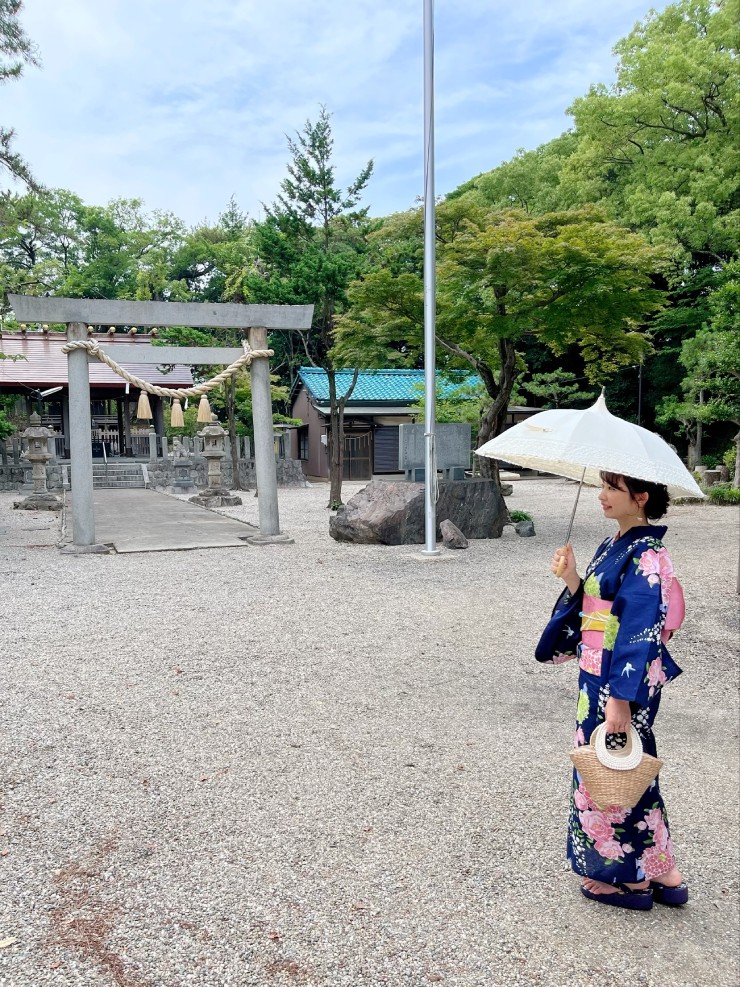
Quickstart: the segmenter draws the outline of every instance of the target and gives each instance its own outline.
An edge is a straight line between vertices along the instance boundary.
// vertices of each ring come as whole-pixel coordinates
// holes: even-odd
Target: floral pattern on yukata
[[[676,866],[667,818],[657,779],[653,781],[634,808],[628,809],[618,806],[600,807],[592,799],[575,769],[572,778],[567,847],[567,856],[575,873],[609,883],[633,883],[657,877]],[[599,686],[594,676],[581,672],[578,708],[581,713],[588,706],[588,714],[582,719],[577,715],[576,746],[588,742],[594,728],[603,721],[608,689]],[[632,723],[639,734],[646,753],[658,756],[652,726],[660,704],[660,693],[646,706],[633,712]]]

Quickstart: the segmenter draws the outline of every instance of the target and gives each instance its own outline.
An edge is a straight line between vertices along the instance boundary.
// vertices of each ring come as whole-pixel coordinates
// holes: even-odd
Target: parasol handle
[[[576,512],[585,477],[586,468],[584,467],[577,490],[576,496],[569,523],[566,536],[565,545],[559,550],[564,554],[559,563],[555,573],[556,577],[561,578],[566,566],[567,550],[570,544],[570,539],[573,527]]]

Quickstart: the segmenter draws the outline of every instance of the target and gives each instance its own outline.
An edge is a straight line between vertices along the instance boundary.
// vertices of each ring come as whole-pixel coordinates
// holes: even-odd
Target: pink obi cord
[[[604,631],[605,625],[612,608],[612,602],[584,594],[581,616],[581,642],[579,660],[579,667],[588,673],[599,676],[601,672],[601,667]]]

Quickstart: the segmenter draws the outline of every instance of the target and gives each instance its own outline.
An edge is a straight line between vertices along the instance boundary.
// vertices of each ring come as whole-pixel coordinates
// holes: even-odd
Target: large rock
[[[338,541],[395,545],[400,544],[425,544],[424,485],[401,482],[372,481],[356,495],[330,519],[330,535]],[[450,519],[467,538],[499,538],[508,517],[506,506],[494,481],[485,478],[459,481],[440,481],[436,515],[438,519]],[[437,539],[441,536],[438,522]]]

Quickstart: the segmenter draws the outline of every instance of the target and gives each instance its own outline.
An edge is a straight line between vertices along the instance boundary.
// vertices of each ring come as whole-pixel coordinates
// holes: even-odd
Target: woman
[[[607,745],[616,746],[632,724],[640,735],[645,752],[657,755],[652,727],[660,702],[662,686],[682,673],[664,646],[683,618],[683,596],[662,538],[667,528],[648,523],[663,516],[670,502],[666,486],[604,472],[599,500],[605,516],[618,523],[618,534],[603,541],[585,572],[585,581],[579,577],[571,545],[556,552],[551,567],[567,584],[536,649],[537,660],[556,664],[578,657],[580,670],[575,746],[587,744],[595,726],[606,720]],[[611,806],[604,809],[595,804],[575,770],[572,784],[567,853],[574,871],[582,877],[582,892],[587,898],[605,904],[634,909],[651,909],[653,901],[668,905],[682,905],[688,900],[688,889],[676,865],[666,814],[656,778],[633,809]]]

